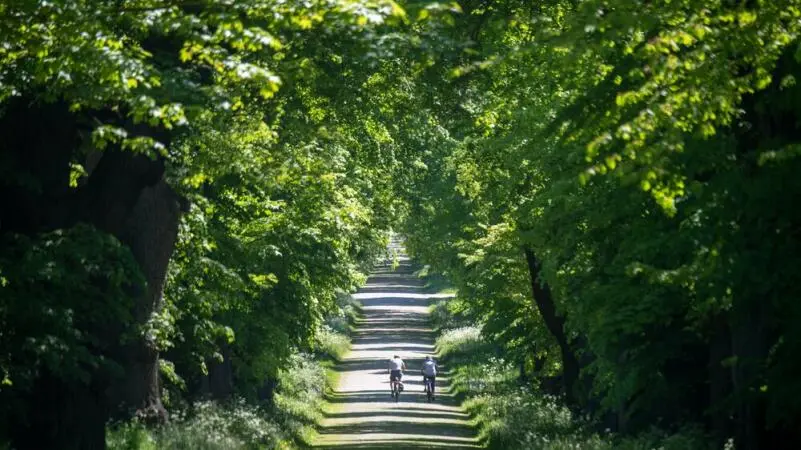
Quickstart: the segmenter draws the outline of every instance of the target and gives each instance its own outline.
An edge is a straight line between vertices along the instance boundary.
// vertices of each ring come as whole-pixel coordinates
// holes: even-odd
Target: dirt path
[[[428,307],[434,299],[443,295],[425,294],[420,280],[413,276],[408,260],[401,258],[401,265],[395,270],[375,271],[366,284],[355,296],[363,303],[365,316],[357,325],[351,350],[338,367],[340,374],[339,384],[326,411],[315,444],[316,448],[358,449],[479,448],[468,416],[458,405],[448,388],[447,371],[437,379],[437,396],[435,402],[429,404],[425,398],[419,369],[424,356],[434,354],[434,334],[429,324]],[[405,390],[396,404],[390,397],[386,362],[395,354],[401,355],[409,368],[404,377]]]

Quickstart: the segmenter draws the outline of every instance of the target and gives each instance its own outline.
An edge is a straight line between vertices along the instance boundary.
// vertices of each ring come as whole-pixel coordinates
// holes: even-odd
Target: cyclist
[[[427,380],[431,380],[431,389],[432,399],[434,396],[435,384],[435,380],[437,373],[437,365],[430,356],[426,356],[423,364],[421,368],[421,373],[423,376],[424,393]]]
[[[397,355],[393,355],[395,356],[389,360],[389,366],[388,368],[390,376],[390,386],[392,390],[393,383],[397,383],[399,391],[403,391],[403,387],[402,378],[403,372],[406,368],[405,362]]]

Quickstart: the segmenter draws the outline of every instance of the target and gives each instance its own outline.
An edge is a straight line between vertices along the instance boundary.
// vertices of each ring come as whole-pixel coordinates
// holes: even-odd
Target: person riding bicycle
[[[406,368],[406,364],[398,355],[394,355],[394,357],[389,360],[389,366],[388,368],[390,376],[390,386],[392,387],[392,382],[397,382],[399,390],[402,391],[403,389],[403,385],[402,381],[403,372]]]
[[[433,399],[435,387],[435,381],[437,373],[437,365],[430,356],[426,356],[423,364],[421,368],[421,373],[423,376],[424,391],[425,391],[426,383],[429,379],[431,382],[431,393]]]

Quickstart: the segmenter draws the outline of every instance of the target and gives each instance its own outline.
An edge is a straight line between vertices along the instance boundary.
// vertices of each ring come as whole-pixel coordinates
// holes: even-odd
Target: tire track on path
[[[480,448],[470,418],[460,407],[448,386],[447,370],[437,378],[437,394],[435,402],[428,403],[423,392],[422,376],[418,372],[425,355],[433,355],[435,334],[429,322],[429,307],[432,302],[447,295],[425,293],[422,282],[414,276],[410,262],[403,255],[396,270],[386,269],[373,272],[364,287],[354,295],[363,305],[364,317],[357,322],[350,351],[337,366],[340,382],[330,398],[313,447],[327,449],[388,449],[448,448],[457,449]],[[387,361],[395,354],[401,355],[408,367],[403,380],[406,387],[397,404],[391,399],[387,371]]]

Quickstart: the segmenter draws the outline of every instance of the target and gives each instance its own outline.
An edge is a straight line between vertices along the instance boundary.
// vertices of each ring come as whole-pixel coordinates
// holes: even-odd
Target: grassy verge
[[[441,358],[449,369],[452,386],[477,425],[482,442],[490,449],[518,450],[607,450],[611,449],[632,450],[711,450],[710,441],[698,430],[689,428],[667,432],[656,429],[634,436],[627,436],[598,431],[598,427],[588,418],[576,417],[563,403],[560,398],[546,395],[530,386],[519,382],[517,369],[503,358],[503,353],[482,335],[480,326],[462,316],[459,298],[440,301],[432,306],[432,319],[439,334],[436,345]]]
[[[313,442],[317,435],[317,429],[322,419],[322,412],[333,413],[335,408],[332,403],[326,401],[326,396],[331,395],[339,383],[340,373],[337,369],[337,365],[350,350],[351,344],[350,335],[355,329],[357,321],[363,317],[362,304],[349,295],[343,295],[338,300],[340,313],[335,316],[328,318],[320,339],[320,348],[324,350],[323,354],[318,355],[318,359],[325,370],[325,389],[319,406],[317,410],[320,414],[307,437],[306,444]]]

